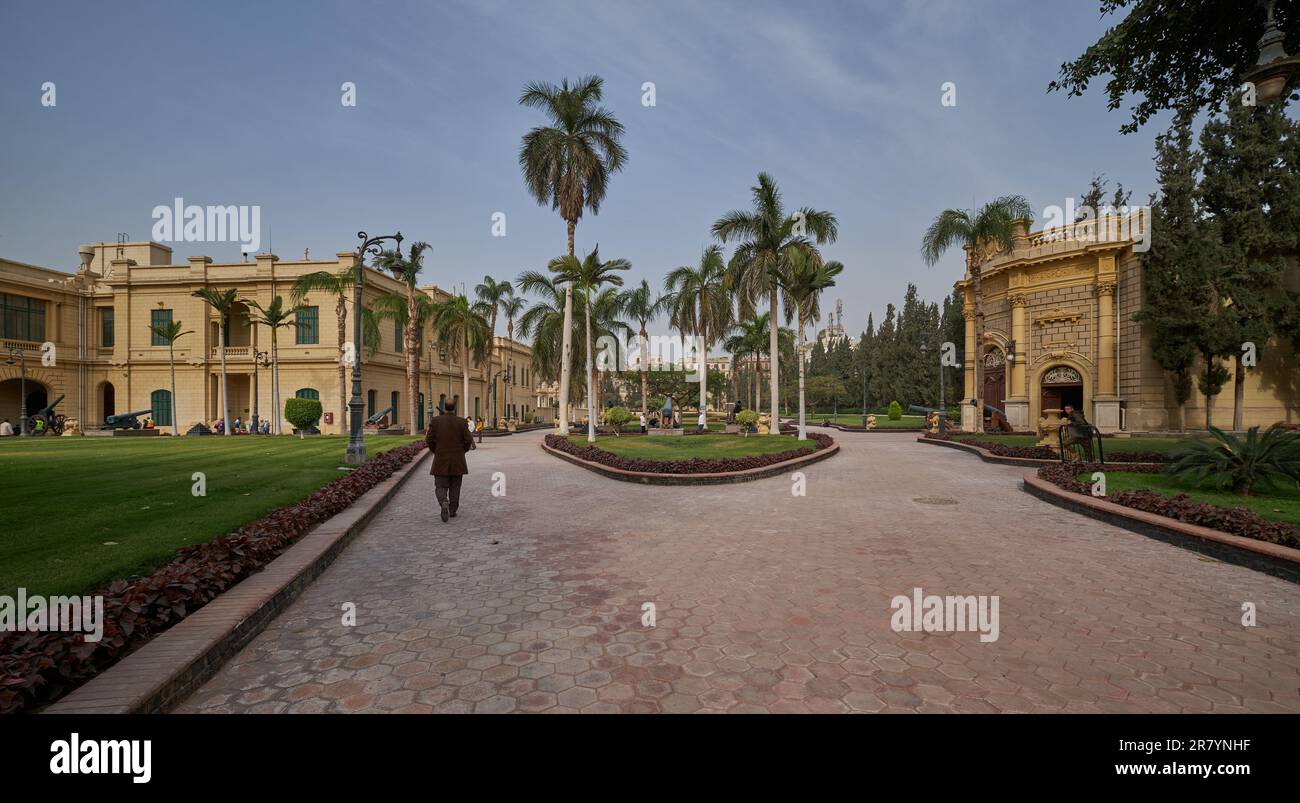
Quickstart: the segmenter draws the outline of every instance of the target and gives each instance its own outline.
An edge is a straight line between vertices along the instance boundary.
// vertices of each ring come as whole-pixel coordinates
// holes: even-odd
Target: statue
[[[1094,429],[1081,411],[1077,411],[1070,403],[1063,406],[1061,417],[1061,427],[1063,431],[1063,446],[1070,451],[1075,458],[1082,457],[1091,463],[1094,459],[1093,445],[1092,440]]]
[[[662,429],[669,429],[673,428],[673,406],[671,396],[666,396],[661,412],[660,425]]]
[[[876,415],[874,413],[867,416],[867,430],[873,430],[877,428],[877,422]]]

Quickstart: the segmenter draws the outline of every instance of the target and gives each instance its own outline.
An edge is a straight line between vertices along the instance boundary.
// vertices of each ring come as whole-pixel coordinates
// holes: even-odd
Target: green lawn
[[[1284,522],[1300,527],[1300,489],[1284,488],[1266,493],[1261,490],[1249,497],[1218,490],[1211,484],[1199,486],[1185,484],[1165,475],[1118,472],[1105,472],[1107,494],[1112,495],[1123,491],[1147,489],[1172,497],[1184,492],[1192,500],[1224,507],[1244,507],[1267,519]],[[1077,476],[1080,481],[1090,485],[1092,480],[1090,472]]]
[[[161,436],[153,438],[6,438],[0,441],[0,487],[3,491],[4,523],[0,540],[0,595],[24,586],[30,594],[81,594],[117,579],[149,572],[171,559],[178,547],[209,541],[282,506],[293,503],[341,475],[346,442],[344,436],[174,438]],[[373,436],[366,438],[371,456],[412,441],[413,437]],[[195,471],[206,475],[206,497],[192,496]]]
[[[798,448],[800,444],[794,437],[751,434],[747,437],[740,435],[659,436],[599,437],[596,446],[615,455],[653,460],[681,460],[693,458],[720,459],[782,452]],[[572,435],[568,440],[577,445],[587,445],[584,435]],[[802,442],[809,451],[819,448],[814,440]]]
[[[1102,442],[1105,455],[1140,452],[1150,452],[1167,453],[1179,447],[1186,439],[1178,438],[1145,438],[1141,437],[1123,438],[1105,437]],[[981,434],[964,433],[952,435],[954,440],[980,440],[1014,446],[1032,447],[1038,443],[1039,437],[1032,435]]]

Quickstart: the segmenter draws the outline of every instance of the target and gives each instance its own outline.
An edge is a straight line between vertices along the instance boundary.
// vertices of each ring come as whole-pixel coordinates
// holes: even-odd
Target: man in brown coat
[[[434,456],[431,471],[435,479],[435,493],[440,506],[442,522],[446,522],[457,514],[463,476],[468,473],[465,455],[467,451],[476,448],[466,420],[456,416],[453,402],[447,401],[441,414],[432,418],[426,434],[426,444]]]

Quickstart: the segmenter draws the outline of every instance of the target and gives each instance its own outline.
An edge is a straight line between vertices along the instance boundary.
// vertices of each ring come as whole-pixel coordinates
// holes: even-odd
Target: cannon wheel
[[[60,414],[54,416],[51,421],[47,423],[47,428],[51,430],[52,434],[57,435],[61,435],[64,430],[67,417],[68,416]]]

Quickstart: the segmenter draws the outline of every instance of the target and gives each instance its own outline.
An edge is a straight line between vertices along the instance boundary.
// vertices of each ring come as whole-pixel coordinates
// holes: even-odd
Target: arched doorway
[[[1055,415],[1068,404],[1080,411],[1084,411],[1084,389],[1082,376],[1075,368],[1065,365],[1058,365],[1050,368],[1043,374],[1040,384],[1041,389],[1040,406],[1041,415]]]
[[[1006,363],[1004,353],[999,349],[993,346],[983,357],[984,378],[983,391],[983,403],[1004,411],[1006,380]]]
[[[0,420],[8,419],[17,433],[20,427],[20,418],[23,401],[23,383],[20,377],[0,381]],[[26,381],[26,412],[29,417],[34,415],[49,402],[49,392],[45,385],[29,377]]]
[[[99,418],[102,423],[107,417],[116,413],[115,396],[115,388],[111,382],[103,381],[97,389],[97,396],[100,413]]]

